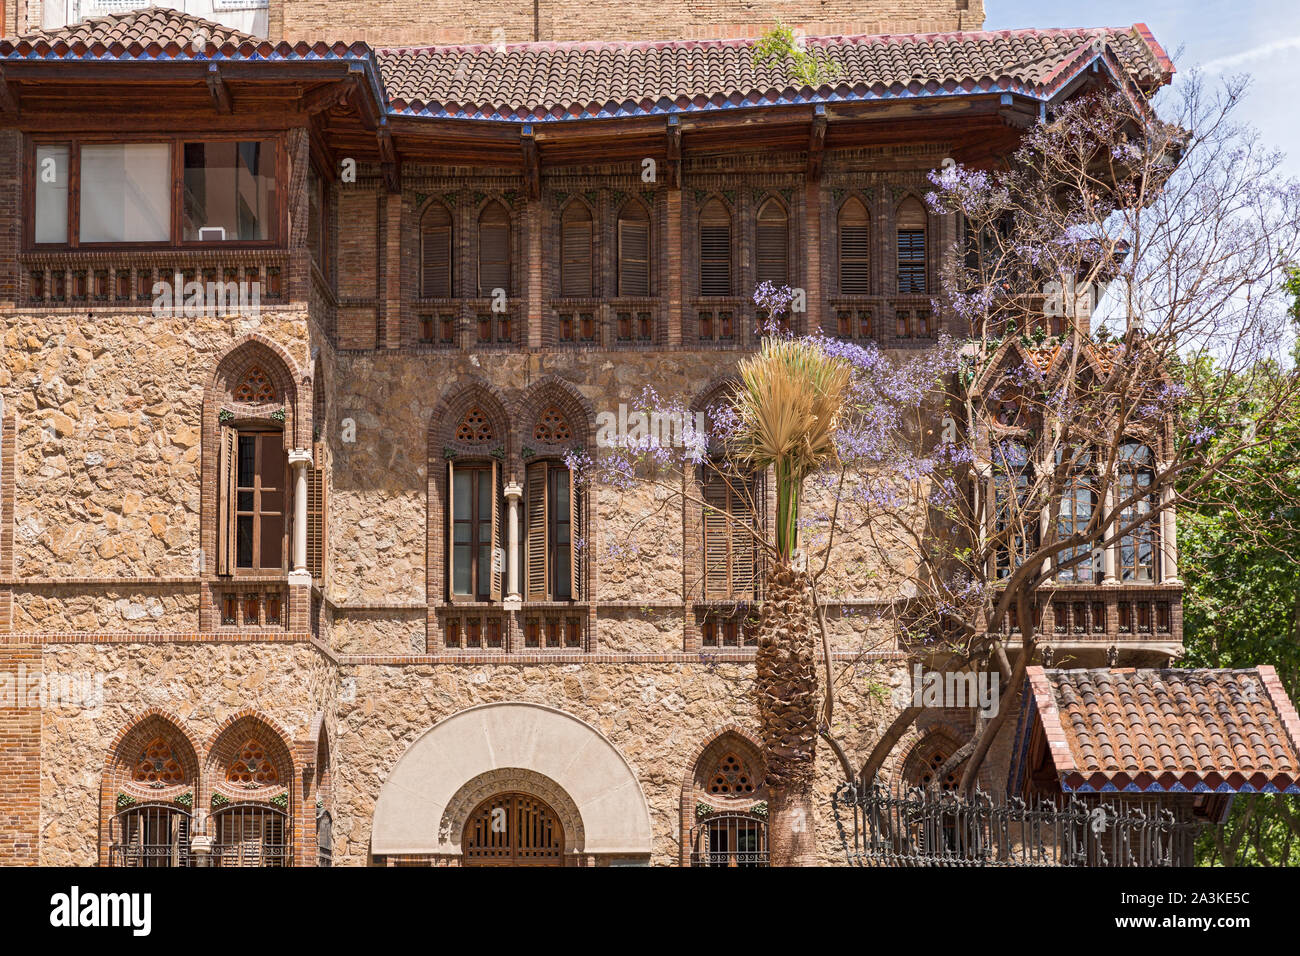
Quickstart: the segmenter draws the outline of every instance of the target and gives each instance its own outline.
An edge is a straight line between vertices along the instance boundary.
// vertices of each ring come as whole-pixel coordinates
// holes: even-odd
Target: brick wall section
[[[22,136],[17,130],[0,130],[0,307],[9,307],[15,304],[19,296],[20,268],[17,257],[21,241],[21,208],[23,164]]]
[[[11,683],[12,695],[0,696],[0,865],[29,865],[38,863],[39,844],[42,713],[39,694],[27,694],[27,686],[42,675],[41,646],[33,643],[0,643],[0,671]]]
[[[624,4],[590,4],[575,0],[540,0],[535,4],[513,0],[488,0],[468,6],[444,0],[393,0],[378,4],[316,0],[272,0],[270,21],[273,38],[302,39],[364,39],[375,45],[593,40],[652,40],[759,36],[778,20],[809,35],[936,32],[980,29],[984,20],[984,0],[823,0],[812,13],[808,5],[788,0],[771,0],[756,7],[744,0],[673,0]]]

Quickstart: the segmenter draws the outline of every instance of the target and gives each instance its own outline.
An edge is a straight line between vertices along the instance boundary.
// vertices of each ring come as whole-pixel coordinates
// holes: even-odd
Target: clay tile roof
[[[191,59],[200,58],[312,59],[342,57],[365,60],[374,93],[391,111],[425,116],[534,122],[799,103],[1002,92],[1049,99],[1100,56],[1111,71],[1146,90],[1169,80],[1174,66],[1143,24],[1127,28],[1025,30],[914,35],[842,36],[807,39],[806,46],[834,65],[835,75],[817,90],[793,86],[784,63],[756,63],[753,40],[533,43],[502,46],[438,46],[373,50],[363,43],[271,42],[172,9],[151,7],[0,41],[0,58],[62,60],[68,57],[109,60],[137,58]],[[197,32],[206,33],[208,45],[201,51],[191,47]]]
[[[1271,666],[1240,670],[1196,669],[1093,669],[1059,670],[1029,669],[1030,692],[1047,737],[1052,760],[1067,790],[1251,791],[1300,793],[1300,719]]]
[[[392,104],[396,110],[439,115],[476,115],[502,119],[538,119],[736,105],[759,105],[796,100],[1012,90],[1036,94],[1047,93],[1096,55],[1099,40],[1133,82],[1145,87],[1167,80],[1174,67],[1144,25],[1124,29],[1032,30],[938,34],[809,38],[806,45],[838,67],[838,73],[818,91],[792,86],[783,63],[757,63],[751,40],[656,42],[544,43],[380,49],[376,52]]]
[[[95,17],[47,31],[41,30],[30,32],[19,38],[33,45],[42,41],[52,46],[61,42],[70,46],[77,44],[110,46],[115,43],[125,45],[133,43],[166,45],[175,42],[183,45],[191,42],[197,31],[205,31],[210,42],[218,45],[262,42],[257,37],[168,7],[151,6],[124,13]]]

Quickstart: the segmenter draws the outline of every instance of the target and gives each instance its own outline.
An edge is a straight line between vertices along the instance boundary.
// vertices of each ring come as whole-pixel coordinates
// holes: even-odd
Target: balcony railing
[[[977,791],[969,800],[952,793],[917,789],[896,797],[878,785],[867,788],[849,784],[833,796],[833,811],[848,863],[863,866],[1128,867],[1163,867],[1192,865],[1195,840],[1205,823],[1180,819],[1170,810],[1129,806],[1119,802],[1084,801],[1069,796],[1029,803],[1014,797],[997,800]]]

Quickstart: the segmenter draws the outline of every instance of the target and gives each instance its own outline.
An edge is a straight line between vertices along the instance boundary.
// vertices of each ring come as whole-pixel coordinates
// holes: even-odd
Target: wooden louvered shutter
[[[903,294],[924,294],[927,290],[926,248],[926,227],[927,219],[924,207],[914,198],[910,198],[899,206],[897,217],[897,241],[898,293]]]
[[[700,296],[730,296],[732,291],[731,284],[731,226],[729,214],[719,201],[714,200],[705,206],[700,216]]]
[[[570,511],[569,543],[570,551],[570,598],[575,601],[581,599],[581,590],[582,570],[581,563],[584,551],[582,538],[583,530],[582,510],[579,498],[579,490],[572,469],[567,469],[569,511]]]
[[[452,296],[452,232],[450,215],[444,207],[436,203],[426,211],[421,223],[421,296],[428,298],[448,298]]]
[[[449,598],[453,598],[455,591],[455,477],[453,460],[447,459],[446,523],[445,547],[447,574],[447,592]]]
[[[479,274],[478,293],[479,297],[490,297],[495,289],[503,289],[508,296],[510,292],[510,226],[508,214],[500,204],[492,203],[485,209],[480,217],[479,262]]]
[[[857,199],[851,198],[846,202],[839,215],[839,290],[842,295],[869,295],[869,274],[870,254],[869,219],[865,208]]]
[[[492,600],[501,600],[503,591],[502,582],[505,562],[501,534],[500,507],[500,465],[494,460],[492,464],[491,491],[492,499],[491,506],[492,534],[491,553],[491,585],[490,596]]]
[[[319,579],[323,577],[325,549],[326,507],[326,485],[324,461],[318,444],[318,450],[314,458],[314,463],[308,472],[308,501],[307,566],[313,578]]]
[[[217,573],[221,575],[232,575],[235,565],[236,530],[236,499],[238,456],[238,433],[233,427],[221,426],[219,435],[217,516],[218,520],[217,563]]]
[[[592,219],[585,206],[576,201],[567,206],[562,218],[561,255],[561,297],[582,298],[591,297],[593,293],[592,248]]]
[[[618,225],[618,295],[623,296],[650,296],[649,263],[649,222],[642,213],[620,219]]]
[[[756,564],[757,543],[753,535],[755,522],[752,505],[758,484],[752,479],[731,493],[731,580],[732,596],[739,600],[750,599],[754,596],[757,569]]]
[[[528,465],[526,481],[526,549],[527,595],[529,600],[547,600],[549,595],[547,578],[548,564],[547,544],[548,532],[547,465],[543,462]]]
[[[727,598],[730,594],[730,539],[727,515],[727,498],[725,481],[712,470],[712,466],[705,466],[708,470],[703,485],[702,495],[705,506],[703,510],[704,556],[704,590],[706,598]]]
[[[775,199],[768,201],[761,209],[758,218],[756,236],[757,258],[757,278],[759,282],[767,281],[777,286],[785,286],[788,282],[788,226],[785,211]]]

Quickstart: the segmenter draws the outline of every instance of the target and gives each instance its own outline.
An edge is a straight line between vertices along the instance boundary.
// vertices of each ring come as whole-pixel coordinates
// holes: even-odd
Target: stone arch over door
[[[651,827],[646,800],[633,770],[613,744],[592,726],[562,711],[535,703],[510,702],[473,706],[444,719],[412,743],[385,780],[376,803],[371,840],[372,855],[460,858],[463,820],[483,798],[495,792],[524,791],[544,799],[561,817],[565,825],[565,853],[600,858],[646,859],[651,851]]]

